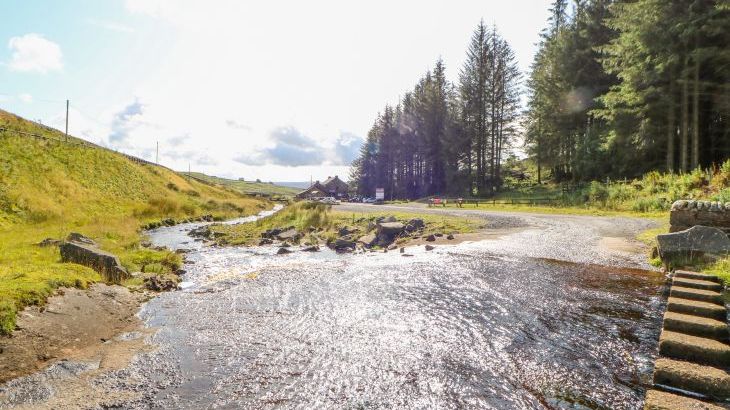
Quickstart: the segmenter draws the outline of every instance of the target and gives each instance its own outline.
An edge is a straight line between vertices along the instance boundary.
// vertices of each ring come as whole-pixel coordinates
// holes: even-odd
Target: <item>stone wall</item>
[[[730,202],[724,203],[719,202],[688,200],[678,200],[672,205],[670,215],[670,232],[675,232],[687,229],[696,225],[701,225],[719,228],[730,235]]]
[[[69,262],[87,266],[95,270],[101,274],[107,282],[118,284],[131,276],[121,264],[118,258],[114,255],[103,251],[92,246],[73,242],[64,242],[60,247],[60,253],[63,262]]]

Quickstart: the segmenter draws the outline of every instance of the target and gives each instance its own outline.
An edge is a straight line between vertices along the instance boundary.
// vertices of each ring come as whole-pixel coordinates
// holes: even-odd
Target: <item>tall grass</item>
[[[669,210],[673,202],[680,199],[699,199],[730,202],[730,159],[719,166],[704,170],[699,168],[687,173],[679,174],[662,173],[655,171],[650,172],[637,179],[614,181],[601,181],[572,185],[566,189],[565,185],[546,185],[520,188],[515,190],[507,190],[498,197],[502,199],[541,197],[554,198],[554,205],[616,211],[629,211],[646,213]]]

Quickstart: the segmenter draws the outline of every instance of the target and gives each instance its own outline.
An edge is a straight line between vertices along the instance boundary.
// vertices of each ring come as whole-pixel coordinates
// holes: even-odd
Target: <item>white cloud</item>
[[[87,23],[92,25],[98,27],[108,30],[123,33],[132,33],[135,31],[134,28],[128,26],[117,22],[105,20],[95,19],[88,19]]]
[[[21,94],[19,94],[18,97],[22,102],[27,103],[32,103],[33,101],[33,99],[32,95],[25,93]]]
[[[42,35],[34,33],[30,33],[23,36],[17,37],[13,37],[9,40],[8,47],[12,53],[11,59],[7,66],[13,71],[46,73],[50,71],[59,70],[63,68],[61,47],[59,45],[43,37]]]

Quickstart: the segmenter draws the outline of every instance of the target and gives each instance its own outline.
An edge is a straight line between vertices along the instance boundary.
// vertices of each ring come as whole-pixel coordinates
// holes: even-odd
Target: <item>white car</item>
[[[340,204],[340,201],[333,197],[325,197],[320,200],[320,202],[327,204],[333,205]]]

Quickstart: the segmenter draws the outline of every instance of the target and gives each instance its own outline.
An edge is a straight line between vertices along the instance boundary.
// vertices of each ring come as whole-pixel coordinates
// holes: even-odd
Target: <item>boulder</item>
[[[401,233],[404,229],[404,224],[399,222],[384,222],[377,225],[377,232],[378,236],[384,235],[389,236],[394,236]]]
[[[408,222],[405,227],[405,230],[410,233],[413,232],[417,231],[424,228],[425,224],[423,220],[419,218],[415,218],[408,221]]]
[[[356,243],[353,241],[348,239],[342,238],[337,238],[332,244],[332,248],[339,251],[343,250],[348,249],[354,250],[356,247]]]
[[[282,230],[278,228],[274,228],[272,229],[271,229],[261,233],[261,237],[270,239],[275,237],[282,232]]]
[[[271,239],[267,238],[263,238],[259,241],[258,246],[260,246],[269,245],[273,243],[273,241]]]
[[[200,238],[210,238],[211,234],[211,232],[209,226],[200,226],[200,227],[193,229],[188,232],[188,236]]]
[[[683,257],[693,259],[707,254],[720,257],[726,257],[730,251],[730,239],[721,229],[699,225],[679,232],[657,235],[658,252],[662,260],[666,262],[678,257]]]
[[[295,241],[299,240],[301,236],[299,232],[295,229],[294,228],[290,228],[276,235],[276,239],[280,240],[281,241],[287,241],[285,240]]]
[[[63,241],[59,240],[51,238],[47,238],[38,243],[38,246],[43,247],[58,246],[63,243],[61,242]]]
[[[95,246],[97,245],[96,242],[89,238],[79,233],[73,232],[67,236],[66,241]]]
[[[444,236],[442,232],[441,234],[440,232],[438,233],[433,234],[437,237],[442,237]]]
[[[424,228],[425,227],[425,223],[423,220],[423,219],[418,218],[414,218],[409,221],[408,224],[413,226],[417,228],[418,229]]]
[[[436,240],[436,239],[435,235],[431,234],[429,235],[424,239],[427,241],[432,242]]]
[[[152,275],[145,277],[144,282],[145,287],[150,290],[158,292],[168,291],[175,290],[179,288],[179,278],[173,275]]]
[[[352,229],[352,230],[348,227],[343,227],[338,230],[338,234],[340,237],[345,236],[351,235],[351,234],[356,232],[358,230],[356,229]]]
[[[315,245],[310,245],[312,246],[308,246],[301,249],[301,251],[306,252],[317,252],[320,250],[319,246]]]
[[[360,237],[357,242],[362,244],[367,247],[373,246],[376,242],[377,238],[375,234],[369,234]]]
[[[89,267],[100,273],[104,278],[108,282],[119,284],[124,280],[130,277],[129,273],[122,266],[118,258],[114,255],[103,251],[92,246],[75,242],[66,242],[59,247],[62,261],[67,262],[75,263]]]
[[[398,248],[398,246],[396,244],[392,244],[387,247],[387,250],[394,250]]]
[[[385,222],[377,224],[376,243],[377,245],[385,247],[392,243],[398,235],[400,235],[404,230],[404,224],[399,222]]]
[[[425,249],[426,251],[430,251],[434,249],[435,249],[435,247],[431,245],[427,244],[426,246],[425,244]]]
[[[447,241],[448,240],[452,240],[454,239],[454,235],[452,234],[450,234],[446,236]]]
[[[293,252],[294,251],[292,251],[286,247],[280,247],[277,252],[278,255],[285,254],[289,254]]]

